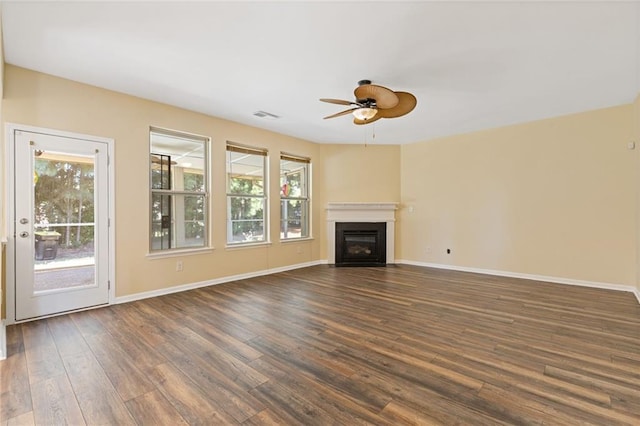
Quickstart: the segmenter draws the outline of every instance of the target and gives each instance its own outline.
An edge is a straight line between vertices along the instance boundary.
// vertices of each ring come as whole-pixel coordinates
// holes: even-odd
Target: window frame
[[[269,205],[269,154],[266,148],[257,147],[241,144],[235,142],[227,141],[225,151],[225,167],[226,181],[225,185],[226,195],[226,210],[227,214],[226,223],[226,241],[227,247],[239,247],[251,245],[255,245],[270,244],[271,240],[270,236],[269,219],[270,206]],[[262,157],[262,180],[263,188],[262,195],[239,193],[234,193],[230,192],[230,172],[229,165],[231,164],[228,158],[230,152],[243,153],[249,155],[256,155]],[[262,221],[263,238],[260,240],[250,240],[234,241],[233,228],[233,224],[240,220],[232,220],[232,211],[231,198],[240,198],[257,199],[262,200],[263,210]],[[251,221],[256,221],[259,219],[254,219]]]
[[[150,256],[159,256],[212,249],[211,244],[212,238],[211,215],[210,210],[211,206],[210,157],[210,151],[211,137],[180,131],[150,126],[149,131],[149,223],[148,251]],[[154,188],[152,161],[152,155],[159,155],[154,151],[152,142],[153,134],[182,139],[203,144],[203,191],[180,190],[174,189]],[[169,236],[169,248],[154,248],[153,244],[154,222],[153,212],[154,197],[158,195],[171,197],[171,206],[172,212],[171,216],[170,235],[180,226],[173,215],[173,211],[177,211],[176,205],[178,197],[203,197],[203,245],[186,245],[171,247],[177,237]],[[183,215],[182,220],[183,233],[186,232],[186,224],[195,220],[187,220]],[[171,182],[170,187],[174,186],[174,172],[170,171],[169,178]],[[194,173],[182,171],[184,173]]]
[[[285,242],[307,239],[311,238],[311,158],[282,152],[280,154],[279,178],[280,188],[280,220],[279,235],[280,241]],[[281,179],[283,174],[282,163],[284,161],[297,162],[305,165],[304,167],[305,193],[298,197],[283,196]],[[290,201],[288,200],[299,201],[305,203],[306,213],[304,219],[304,223],[301,219],[301,228],[306,231],[306,235],[301,235],[298,237],[283,237],[282,227],[287,218],[282,217],[283,205],[283,201]]]

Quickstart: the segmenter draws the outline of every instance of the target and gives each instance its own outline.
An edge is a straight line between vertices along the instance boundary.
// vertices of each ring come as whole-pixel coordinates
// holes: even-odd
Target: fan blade
[[[386,109],[381,108],[378,106],[376,117],[387,118],[393,118],[400,117],[407,114],[413,110],[417,104],[417,100],[413,94],[406,92],[395,92],[399,100],[398,104],[395,107]]]
[[[334,104],[345,105],[356,105],[356,103],[344,100],[336,99],[325,98],[321,98],[320,101]]]
[[[355,107],[357,108],[353,108],[346,110],[342,111],[338,113],[324,117],[324,119],[328,119],[337,117],[348,114],[357,109],[359,109],[359,107]]]
[[[374,99],[378,108],[382,108],[387,109],[395,107],[399,102],[398,96],[391,90],[385,87],[371,84],[365,84],[357,87],[354,91],[357,100],[366,99]]]
[[[354,118],[353,123],[357,125],[363,125],[371,123],[376,121],[383,117],[378,114],[375,115],[375,116],[370,119],[366,120],[361,120],[357,118]]]

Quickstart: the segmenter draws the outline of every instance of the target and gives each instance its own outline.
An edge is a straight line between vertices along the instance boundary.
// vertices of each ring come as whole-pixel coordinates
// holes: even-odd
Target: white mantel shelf
[[[327,210],[396,210],[398,207],[398,203],[392,202],[330,202],[327,206]]]
[[[329,202],[327,205],[327,251],[329,264],[335,264],[335,222],[386,222],[386,255],[387,263],[391,264],[395,263],[395,212],[398,208],[398,203],[394,202]]]

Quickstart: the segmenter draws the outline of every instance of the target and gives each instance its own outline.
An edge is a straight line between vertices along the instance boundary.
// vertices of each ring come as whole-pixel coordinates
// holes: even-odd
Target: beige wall
[[[320,145],[322,155],[324,171],[321,175],[321,186],[320,190],[324,191],[324,197],[330,202],[343,202],[360,201],[364,202],[391,201],[399,201],[400,193],[400,146],[394,145],[373,145],[356,144],[352,145]]]
[[[402,210],[400,214],[400,248],[397,258],[414,261],[624,285],[635,285],[637,262],[637,150],[629,150],[626,145],[634,137],[632,104],[617,107],[402,146],[401,161]],[[446,255],[447,247],[453,251]]]
[[[400,202],[400,146],[396,145],[363,144],[349,145],[334,145],[328,144],[320,146],[321,159],[319,180],[314,182],[314,192],[327,202]],[[326,259],[327,251],[325,234],[324,228],[321,240],[322,259]],[[326,218],[325,204],[323,208],[323,229]]]
[[[277,195],[270,198],[270,223],[273,239],[272,246],[241,249],[225,249],[226,232],[225,145],[227,140],[268,148],[270,152],[270,194],[279,194],[279,151],[311,157],[314,163],[320,158],[318,145],[297,139],[207,116],[31,71],[7,65],[4,106],[4,121],[111,138],[115,139],[116,269],[117,296],[121,296],[178,285],[210,280],[217,278],[297,264],[321,259],[319,239],[303,242],[282,244],[278,242],[279,218],[279,199]],[[150,259],[146,256],[148,251],[148,160],[149,140],[148,133],[150,125],[184,131],[212,137],[213,186],[212,191],[213,242],[215,249],[213,253],[165,259]],[[315,236],[321,232],[322,200],[313,199],[313,227]],[[175,266],[178,259],[184,262],[184,272],[175,272]],[[313,180],[321,180],[314,171]]]

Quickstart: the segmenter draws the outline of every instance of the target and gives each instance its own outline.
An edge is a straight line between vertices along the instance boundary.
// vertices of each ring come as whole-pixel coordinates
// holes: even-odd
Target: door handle
[[[21,232],[19,235],[21,236],[19,237],[26,238],[29,236],[29,232],[25,231]]]
[[[27,224],[29,222],[27,218],[21,218],[20,221],[21,224]]]

